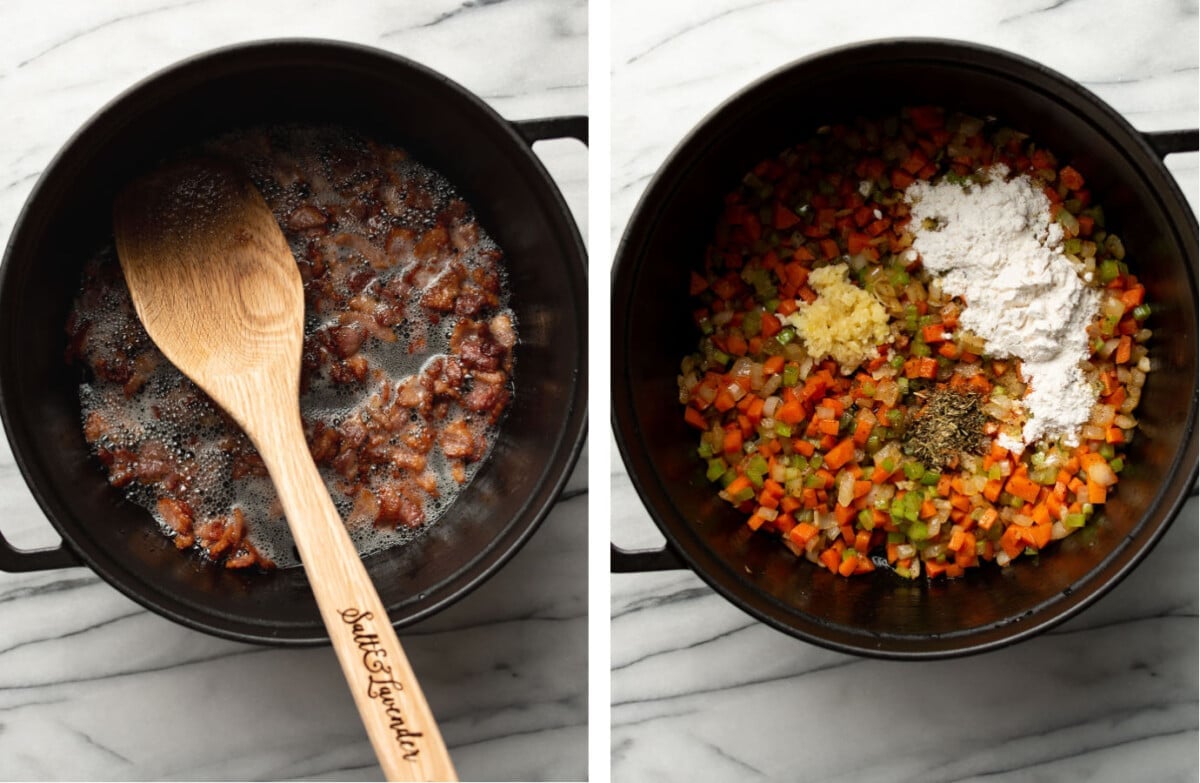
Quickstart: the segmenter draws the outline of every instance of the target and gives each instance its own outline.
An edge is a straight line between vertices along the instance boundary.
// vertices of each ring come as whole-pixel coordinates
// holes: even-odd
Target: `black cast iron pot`
[[[633,483],[668,542],[668,550],[630,553],[613,548],[613,571],[660,569],[686,564],[735,605],[782,631],[834,650],[890,658],[934,658],[984,651],[1031,636],[1091,604],[1129,572],[1161,536],[1189,492],[1197,467],[1197,221],[1161,158],[1169,152],[1197,149],[1197,131],[1143,134],[1080,85],[1034,62],[998,50],[948,41],[896,40],[844,47],[796,62],[754,83],[708,116],[672,153],[643,195],[619,247],[612,279],[612,364],[613,428]],[[696,432],[685,424],[676,394],[679,360],[697,344],[687,291],[689,269],[698,269],[726,195],[756,163],[807,137],[821,125],[851,119],[866,107],[882,116],[902,105],[934,104],[998,119],[1030,134],[1082,173],[1125,245],[1155,307],[1150,348],[1159,367],[1150,375],[1137,414],[1144,434],[1132,444],[1119,488],[1099,523],[1008,569],[984,566],[957,580],[909,582],[885,571],[847,580],[794,557],[772,537],[750,533],[741,515],[715,495],[695,454]]]
[[[395,625],[411,623],[444,607],[477,586],[512,556],[547,514],[575,463],[584,439],[586,416],[586,259],[580,236],[563,198],[530,147],[539,138],[574,137],[586,142],[586,117],[507,122],[468,91],[425,67],[395,55],[354,45],[319,41],[273,41],[236,46],[195,57],[148,78],[101,110],[68,143],[42,175],[17,222],[0,269],[0,410],[17,462],[34,496],[64,540],[61,548],[21,553],[0,539],[0,570],[19,571],[85,564],[123,592],[159,614],[204,631],[239,640],[272,643],[317,643],[328,639],[302,569],[285,569],[265,576],[230,572],[176,551],[146,512],[109,486],[81,434],[77,370],[64,364],[65,323],[85,260],[111,238],[111,205],[114,192],[127,180],[179,148],[239,127],[291,121],[335,123],[401,146],[449,179],[474,209],[482,225],[505,251],[520,340],[515,353],[515,395],[491,455],[440,522],[414,544],[372,555],[365,562]]]

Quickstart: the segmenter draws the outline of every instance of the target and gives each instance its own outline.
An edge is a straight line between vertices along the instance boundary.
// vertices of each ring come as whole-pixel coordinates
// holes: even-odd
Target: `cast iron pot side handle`
[[[610,572],[615,573],[635,573],[687,569],[687,565],[669,543],[659,549],[625,550],[611,543],[611,559]]]
[[[564,138],[573,138],[587,145],[588,141],[588,116],[563,116],[557,117],[512,121],[512,125],[519,135],[530,145],[541,140]]]
[[[1175,130],[1171,131],[1146,132],[1142,134],[1151,147],[1160,157],[1165,158],[1168,154],[1184,152],[1190,152],[1200,150],[1200,130]]]
[[[82,565],[80,558],[63,543],[56,547],[31,550],[22,550],[12,547],[0,533],[0,571],[14,573],[39,571],[73,567]]]

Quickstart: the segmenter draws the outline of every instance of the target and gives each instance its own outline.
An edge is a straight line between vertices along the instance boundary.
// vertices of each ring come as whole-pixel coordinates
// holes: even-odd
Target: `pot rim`
[[[1157,493],[1127,538],[1144,538],[1139,545],[1124,544],[1108,554],[1066,595],[1058,595],[1039,603],[1021,615],[950,634],[910,636],[856,634],[810,616],[811,629],[787,622],[784,603],[741,580],[729,565],[697,538],[689,541],[676,534],[667,517],[676,518],[650,502],[652,481],[666,491],[666,483],[653,468],[643,476],[635,466],[643,447],[634,423],[633,404],[629,391],[625,326],[616,316],[612,320],[612,406],[610,424],[629,477],[644,506],[674,552],[715,591],[743,611],[785,634],[839,652],[881,659],[930,660],[964,656],[994,650],[1028,639],[1078,614],[1120,583],[1159,541],[1191,493],[1197,479],[1197,390],[1194,386],[1185,439]],[[775,82],[822,61],[864,54],[903,54],[904,61],[927,61],[976,70],[1019,84],[1025,89],[1046,91],[1029,80],[1036,75],[1052,83],[1058,97],[1070,96],[1088,108],[1085,115],[1073,104],[1063,108],[1096,126],[1101,118],[1114,126],[1106,135],[1119,148],[1148,164],[1168,185],[1160,197],[1178,232],[1174,245],[1182,249],[1192,298],[1197,296],[1196,248],[1188,253],[1179,240],[1197,235],[1197,218],[1176,181],[1145,136],[1103,100],[1072,79],[1029,58],[1002,49],[960,40],[925,37],[869,39],[833,47],[793,60],[752,81],[709,111],[674,147],[651,178],[633,210],[618,245],[610,275],[614,315],[625,303],[645,260],[641,245],[657,226],[662,204],[673,198],[685,170],[676,170],[686,163],[689,167],[703,155],[720,128],[738,124],[738,110]],[[1163,508],[1162,521],[1146,535],[1149,515]],[[1022,70],[1021,75],[1000,70],[1000,65]],[[1121,559],[1116,570],[1107,576],[1100,574]],[[821,634],[823,630],[836,631],[837,639]],[[629,422],[629,437],[622,429],[623,420]]]
[[[250,40],[205,50],[172,63],[138,80],[102,105],[70,135],[45,166],[18,213],[0,261],[0,290],[9,285],[15,265],[11,261],[18,239],[43,192],[64,161],[83,139],[94,133],[111,117],[119,116],[133,99],[182,73],[226,60],[284,53],[301,63],[319,56],[371,58],[382,67],[410,70],[434,81],[479,114],[507,138],[510,153],[522,161],[550,197],[554,210],[547,218],[570,247],[562,262],[574,268],[572,276],[582,281],[582,287],[572,295],[582,312],[586,312],[587,254],[579,229],[557,184],[517,128],[481,98],[442,73],[402,55],[356,42],[310,37],[285,37]],[[73,556],[124,595],[157,614],[189,628],[234,641],[282,646],[309,646],[329,643],[322,623],[288,623],[265,627],[213,611],[196,617],[175,608],[188,606],[148,581],[125,579],[123,569],[109,568],[77,541],[53,511],[49,493],[39,484],[24,449],[23,429],[14,425],[21,413],[10,409],[9,399],[0,387],[0,418],[22,477],[47,520],[63,540],[60,550],[35,550],[21,556],[49,555],[44,564],[31,570],[64,566],[63,560]],[[555,429],[557,471],[548,471],[513,518],[525,517],[528,521],[519,528],[511,525],[476,554],[450,594],[402,618],[391,621],[396,628],[416,623],[461,600],[502,568],[528,541],[556,505],[580,455],[587,436],[587,376],[586,325],[580,333],[579,365],[566,414]],[[169,598],[168,604],[157,600],[159,595]]]

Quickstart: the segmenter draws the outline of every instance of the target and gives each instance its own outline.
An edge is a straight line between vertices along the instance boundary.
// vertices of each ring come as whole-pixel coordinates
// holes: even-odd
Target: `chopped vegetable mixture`
[[[690,275],[695,321],[702,334],[697,351],[683,359],[678,383],[686,421],[700,432],[699,453],[721,497],[746,514],[749,528],[776,536],[794,553],[845,577],[887,566],[904,577],[956,577],[988,560],[1005,566],[1085,527],[1114,490],[1125,466],[1124,449],[1136,434],[1135,412],[1150,365],[1145,292],[1080,173],[1014,129],[933,107],[914,107],[883,120],[822,127],[813,138],[760,163],[728,197],[701,271]],[[1041,184],[1065,237],[1061,250],[1084,282],[1101,291],[1100,313],[1087,328],[1091,357],[1081,366],[1099,396],[1075,444],[1045,439],[1016,454],[997,442],[1001,431],[1019,431],[1027,387],[1019,359],[990,357],[985,340],[958,325],[965,301],[945,295],[915,253],[905,189],[915,181],[982,183],[997,162]]]

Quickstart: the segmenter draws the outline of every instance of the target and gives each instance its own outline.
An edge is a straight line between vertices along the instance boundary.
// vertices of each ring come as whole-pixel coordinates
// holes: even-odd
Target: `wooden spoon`
[[[390,780],[456,780],[455,772],[436,723],[387,615],[312,459],[302,429],[299,407],[299,379],[304,317],[303,280],[284,236],[260,193],[235,169],[218,161],[200,160],[173,165],[133,183],[118,196],[113,210],[117,252],[139,318],[163,354],[237,421],[257,448],[273,480],[331,640],[378,759]]]

